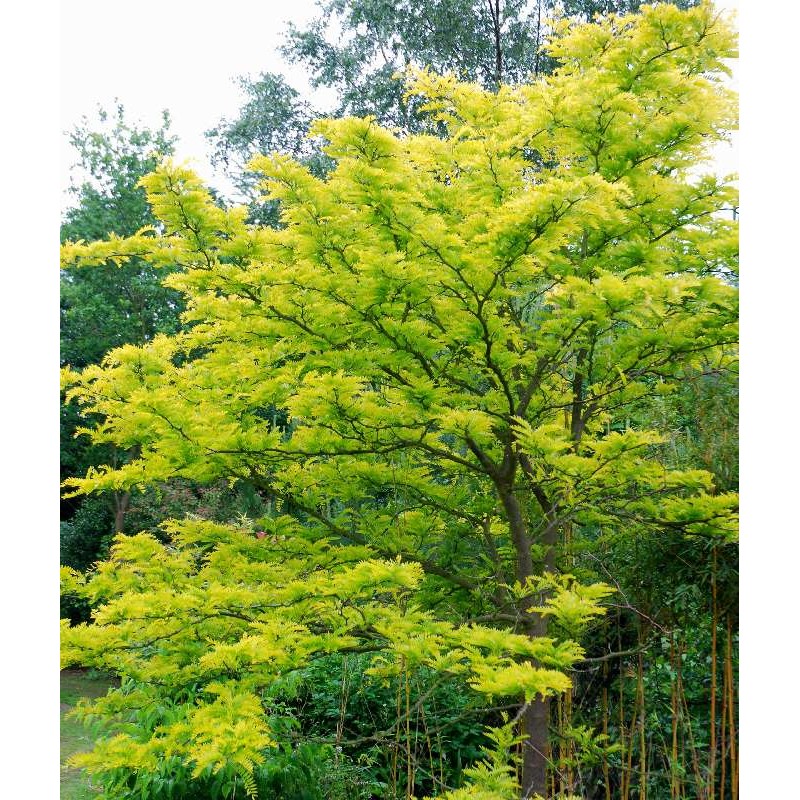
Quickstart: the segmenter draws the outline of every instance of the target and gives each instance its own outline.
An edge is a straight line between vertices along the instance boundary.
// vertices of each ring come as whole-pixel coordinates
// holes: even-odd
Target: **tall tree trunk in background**
[[[489,10],[492,21],[495,54],[494,77],[496,86],[498,89],[502,81],[503,67],[501,36],[500,0],[487,0]]]
[[[125,520],[126,514],[129,508],[131,497],[131,491],[113,491],[112,509],[114,514],[114,534],[123,533],[125,528]],[[115,469],[125,462],[126,452],[115,448],[113,455],[112,462]],[[136,445],[127,451],[127,457],[131,459],[135,459],[139,457],[141,453],[140,445]]]
[[[115,492],[113,496],[114,524],[114,534],[124,533],[124,526],[126,513],[129,507],[131,494],[128,490],[124,492]]]

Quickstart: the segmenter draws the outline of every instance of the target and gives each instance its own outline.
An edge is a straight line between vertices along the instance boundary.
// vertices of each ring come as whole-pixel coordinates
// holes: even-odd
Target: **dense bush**
[[[113,531],[113,515],[105,499],[101,496],[87,497],[69,520],[60,522],[60,565],[71,567],[81,572],[88,570],[93,563],[105,557]],[[60,618],[69,618],[73,623],[87,621],[90,614],[90,607],[86,600],[69,595],[61,595],[60,600]]]

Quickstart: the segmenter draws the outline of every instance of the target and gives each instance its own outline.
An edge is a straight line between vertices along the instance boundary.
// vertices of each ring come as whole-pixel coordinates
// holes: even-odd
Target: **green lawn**
[[[79,722],[66,716],[81,697],[93,698],[104,695],[109,687],[114,684],[114,679],[92,671],[76,670],[62,670],[60,680],[60,704],[61,712],[60,731],[61,753],[61,786],[60,793],[62,800],[86,800],[96,797],[97,792],[90,787],[88,777],[83,771],[66,766],[66,759],[75,753],[91,749],[94,740],[90,731]]]

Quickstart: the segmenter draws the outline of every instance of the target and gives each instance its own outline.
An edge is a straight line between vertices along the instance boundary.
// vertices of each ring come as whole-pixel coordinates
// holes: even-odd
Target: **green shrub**
[[[60,565],[71,567],[81,572],[86,572],[92,564],[106,556],[113,531],[113,515],[106,501],[102,497],[94,496],[85,498],[72,518],[60,523]],[[70,619],[73,624],[88,621],[91,609],[86,601],[69,595],[61,595],[60,600],[60,617]]]

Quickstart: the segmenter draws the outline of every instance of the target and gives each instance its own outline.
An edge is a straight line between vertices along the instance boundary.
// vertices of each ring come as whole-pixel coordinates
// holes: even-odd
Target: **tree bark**
[[[521,797],[525,800],[536,795],[546,796],[547,765],[549,761],[549,738],[548,734],[550,711],[550,698],[540,698],[531,702],[526,709],[522,719],[522,733],[528,737],[523,746]]]
[[[502,80],[503,66],[501,39],[500,0],[495,0],[493,5],[492,0],[488,0],[488,6],[492,22],[494,41],[495,54],[494,77],[496,87],[499,88]]]
[[[124,532],[125,516],[129,506],[131,496],[129,491],[124,492],[114,492],[114,533],[116,534]]]
[[[521,718],[522,732],[527,738],[522,747],[522,764],[521,797],[525,800],[536,795],[547,796],[547,767],[550,760],[549,734],[550,714],[550,698],[536,698],[525,706]],[[534,573],[530,539],[519,499],[509,484],[500,484],[498,491],[508,522],[517,557],[516,572],[517,580],[523,585]],[[555,550],[558,528],[555,511],[542,492],[534,490],[535,494],[545,514],[546,525],[540,541],[545,545],[544,572],[555,572]],[[533,603],[530,597],[521,608],[526,632],[530,637],[545,637],[548,631],[548,617],[528,610]]]

